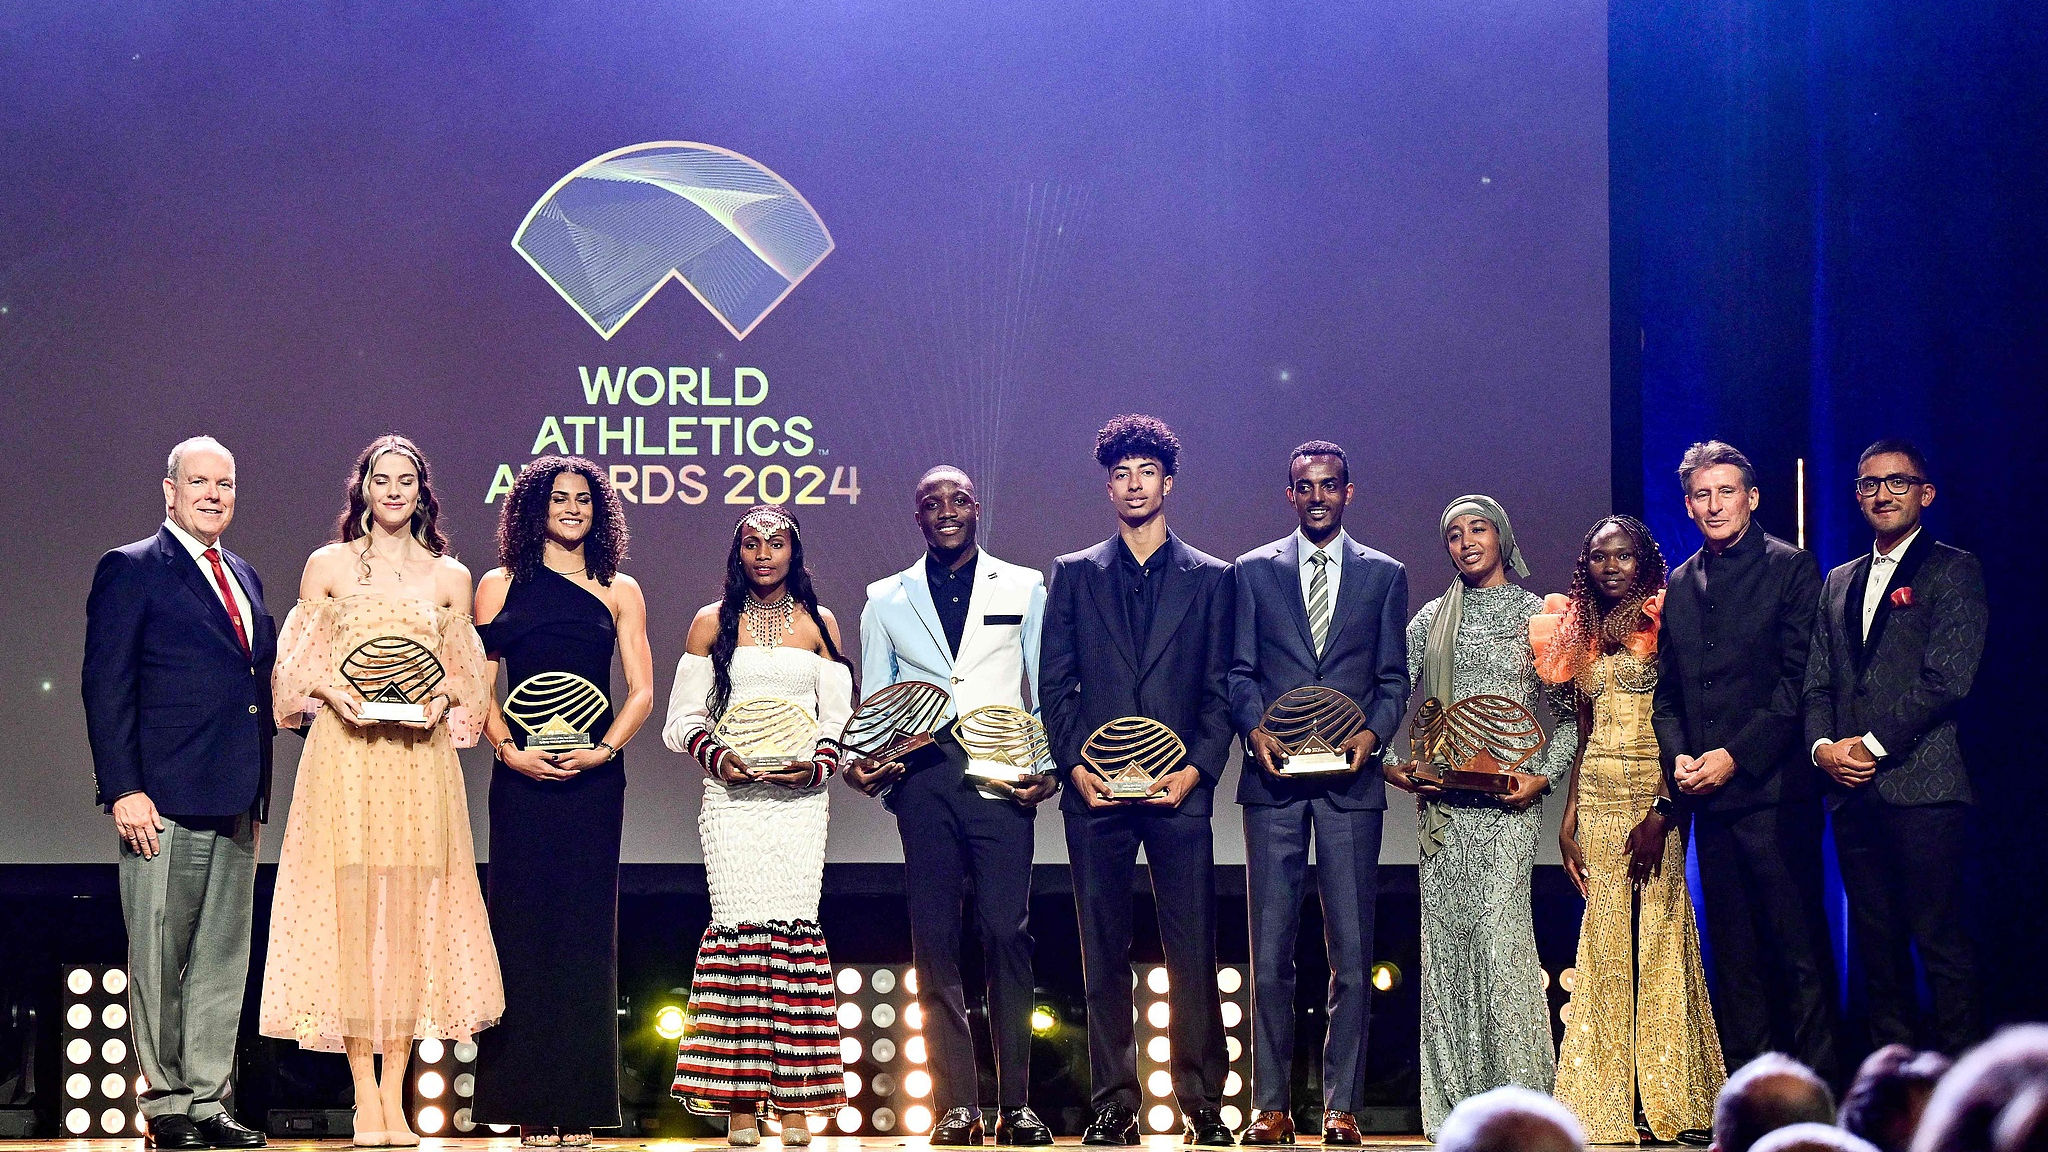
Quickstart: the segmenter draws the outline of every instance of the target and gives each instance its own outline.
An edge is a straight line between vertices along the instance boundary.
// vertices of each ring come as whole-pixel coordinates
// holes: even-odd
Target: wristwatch
[[[1659,795],[1652,800],[1651,811],[1657,814],[1668,818],[1675,813],[1675,805],[1669,796]]]

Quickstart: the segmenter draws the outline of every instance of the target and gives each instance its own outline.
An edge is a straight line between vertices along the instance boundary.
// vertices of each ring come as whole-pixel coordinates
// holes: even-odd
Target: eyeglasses
[[[1892,495],[1906,495],[1913,486],[1929,483],[1926,478],[1914,475],[1893,473],[1882,477],[1858,477],[1855,482],[1855,491],[1859,496],[1868,497],[1876,494],[1880,484]]]

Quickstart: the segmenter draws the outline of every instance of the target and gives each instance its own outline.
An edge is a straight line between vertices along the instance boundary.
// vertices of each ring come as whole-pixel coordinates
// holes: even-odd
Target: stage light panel
[[[468,1098],[474,1093],[476,1045],[472,1042],[450,1042],[435,1038],[425,1038],[415,1045],[407,1111],[415,1131],[424,1135],[440,1134],[451,1128],[457,1133],[472,1133],[476,1128]]]
[[[1163,965],[1133,965],[1133,989],[1149,1001],[1133,1006],[1138,1030],[1140,1083],[1154,1102],[1141,1112],[1141,1120],[1149,1132],[1164,1133],[1179,1130],[1182,1119],[1177,1100],[1172,1094],[1172,1059],[1174,1052],[1170,1031],[1173,1017],[1168,1001],[1152,998],[1155,971],[1164,972]],[[1248,969],[1244,965],[1218,965],[1215,978],[1229,1062],[1223,1106],[1232,1108],[1241,1120],[1250,1108],[1249,986]],[[1157,1109],[1165,1109],[1164,1127],[1154,1123]],[[1230,1122],[1233,1131],[1239,1126],[1237,1121]]]
[[[62,1081],[65,1097],[74,1104],[62,1115],[63,1130],[75,1136],[124,1137],[136,1134],[137,1093],[145,1081],[137,1074],[127,1036],[130,1023],[127,1001],[128,979],[119,966],[67,965],[62,978]]]
[[[841,1029],[840,1054],[848,1101],[847,1110],[814,1119],[816,1130],[854,1135],[921,1134],[933,1123],[933,1076],[924,1066],[930,1057],[925,1039],[916,1033],[923,1020],[914,995],[914,971],[897,966],[837,965],[833,980]]]

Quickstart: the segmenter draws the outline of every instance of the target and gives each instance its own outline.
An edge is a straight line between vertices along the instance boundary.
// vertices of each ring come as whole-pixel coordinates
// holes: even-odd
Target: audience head
[[[1572,1113],[1552,1097],[1510,1084],[1469,1098],[1458,1104],[1446,1118],[1436,1139],[1441,1152],[1580,1152],[1584,1147],[1584,1133]]]
[[[1917,1052],[1902,1043],[1880,1048],[1863,1061],[1855,1080],[1843,1098],[1839,1112],[1839,1126],[1864,1138],[1883,1152],[1907,1152],[1930,1094],[1951,1063],[1938,1052]]]
[[[1859,1136],[1834,1126],[1815,1122],[1802,1122],[1784,1127],[1767,1134],[1752,1146],[1752,1152],[1879,1152],[1872,1144]]]
[[[1826,1084],[1806,1066],[1781,1053],[1766,1053],[1749,1062],[1729,1077],[1716,1102],[1713,1123],[1715,1152],[1749,1152],[1762,1137],[1780,1128],[1802,1123],[1832,1124],[1834,1117],[1834,1099]]]
[[[2035,1088],[2048,1082],[2048,1025],[2029,1024],[2010,1027],[1960,1058],[1930,1095],[1911,1152],[1990,1152],[2001,1147],[1994,1138],[2009,1135],[2001,1130],[2009,1107],[2014,1112],[2012,1136],[2024,1138],[2029,1127],[2038,1130],[2041,1124],[2026,1125],[2022,1117]]]

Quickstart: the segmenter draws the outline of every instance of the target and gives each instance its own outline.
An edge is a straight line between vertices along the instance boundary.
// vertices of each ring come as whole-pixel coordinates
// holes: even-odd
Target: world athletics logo
[[[744,339],[835,247],[823,221],[799,192],[766,166],[730,150],[700,143],[664,141],[632,145],[594,158],[563,177],[532,207],[513,238],[512,246],[608,341],[671,277],[681,282],[738,339]]]

